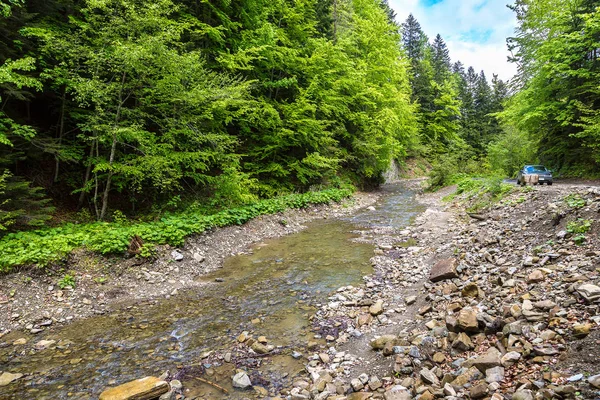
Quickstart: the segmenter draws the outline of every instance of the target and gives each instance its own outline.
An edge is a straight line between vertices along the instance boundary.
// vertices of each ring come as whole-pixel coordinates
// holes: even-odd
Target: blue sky
[[[490,80],[493,73],[497,73],[502,80],[508,80],[515,74],[516,67],[506,61],[509,53],[506,47],[506,37],[511,36],[516,25],[516,19],[513,12],[505,6],[513,0],[389,0],[390,6],[396,11],[398,22],[403,22],[409,14],[413,14],[431,40],[439,33],[447,43],[453,62],[459,60],[467,66],[473,66],[477,71],[484,70]]]

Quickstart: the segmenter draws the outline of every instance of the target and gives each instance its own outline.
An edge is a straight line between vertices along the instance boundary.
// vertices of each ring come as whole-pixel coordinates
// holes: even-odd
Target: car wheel
[[[551,182],[546,183],[549,185],[550,185],[554,184]]]

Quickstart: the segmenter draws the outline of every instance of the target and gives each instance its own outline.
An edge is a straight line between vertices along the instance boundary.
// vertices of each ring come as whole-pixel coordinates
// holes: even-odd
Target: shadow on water
[[[230,384],[235,365],[224,361],[222,355],[242,348],[235,338],[243,331],[250,331],[257,337],[264,334],[278,355],[257,359],[244,359],[236,364],[254,368],[252,378],[273,392],[289,383],[302,369],[305,362],[291,358],[292,350],[304,351],[307,342],[315,338],[308,319],[317,304],[325,301],[331,292],[342,286],[360,284],[363,276],[373,272],[369,260],[373,253],[372,245],[352,241],[356,226],[405,226],[423,209],[414,205],[414,195],[395,186],[383,188],[388,192],[376,207],[376,211],[365,211],[343,220],[313,222],[305,231],[254,245],[250,253],[232,257],[226,260],[223,268],[201,279],[207,283],[201,290],[189,290],[159,302],[140,302],[107,315],[85,319],[60,328],[51,328],[40,336],[26,336],[28,343],[23,346],[11,346],[12,341],[24,334],[13,333],[3,338],[7,345],[0,349],[0,370],[28,374],[24,378],[0,389],[0,398],[64,399],[96,397],[106,386],[119,384],[147,375],[159,376],[166,369],[176,372],[178,367],[197,365],[204,377],[232,391],[230,398],[248,397],[248,393],[235,392]],[[221,392],[191,379],[184,380],[184,386],[191,390],[185,396],[204,398],[225,398]],[[57,341],[45,350],[34,350],[34,344],[43,339]]]

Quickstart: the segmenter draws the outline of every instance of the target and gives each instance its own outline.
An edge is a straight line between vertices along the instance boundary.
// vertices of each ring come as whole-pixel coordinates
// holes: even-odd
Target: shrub
[[[192,209],[186,212],[167,215],[157,221],[130,223],[119,220],[119,222],[97,222],[85,224],[66,224],[56,228],[6,234],[0,241],[0,272],[9,272],[13,267],[23,265],[34,265],[42,268],[50,263],[59,261],[76,248],[85,247],[99,254],[123,254],[127,249],[133,236],[139,236],[148,247],[148,255],[152,245],[169,244],[175,246],[182,245],[187,236],[200,233],[208,229],[230,225],[240,225],[260,215],[277,213],[292,208],[303,208],[312,204],[326,204],[339,201],[351,195],[352,191],[348,189],[329,189],[323,191],[289,195],[259,201],[240,207],[228,209],[207,215]]]

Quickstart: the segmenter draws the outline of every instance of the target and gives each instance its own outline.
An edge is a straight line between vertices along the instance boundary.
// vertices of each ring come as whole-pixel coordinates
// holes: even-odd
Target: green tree
[[[517,64],[519,72],[517,76],[518,91],[508,103],[508,107],[501,115],[507,122],[528,133],[539,145],[539,160],[558,169],[566,174],[597,173],[599,169],[598,147],[600,138],[597,134],[599,95],[597,82],[600,78],[598,66],[598,39],[600,32],[600,13],[596,2],[580,0],[545,0],[541,1],[519,0],[511,7],[517,15],[518,27],[515,36],[507,40],[513,54],[512,61]]]

